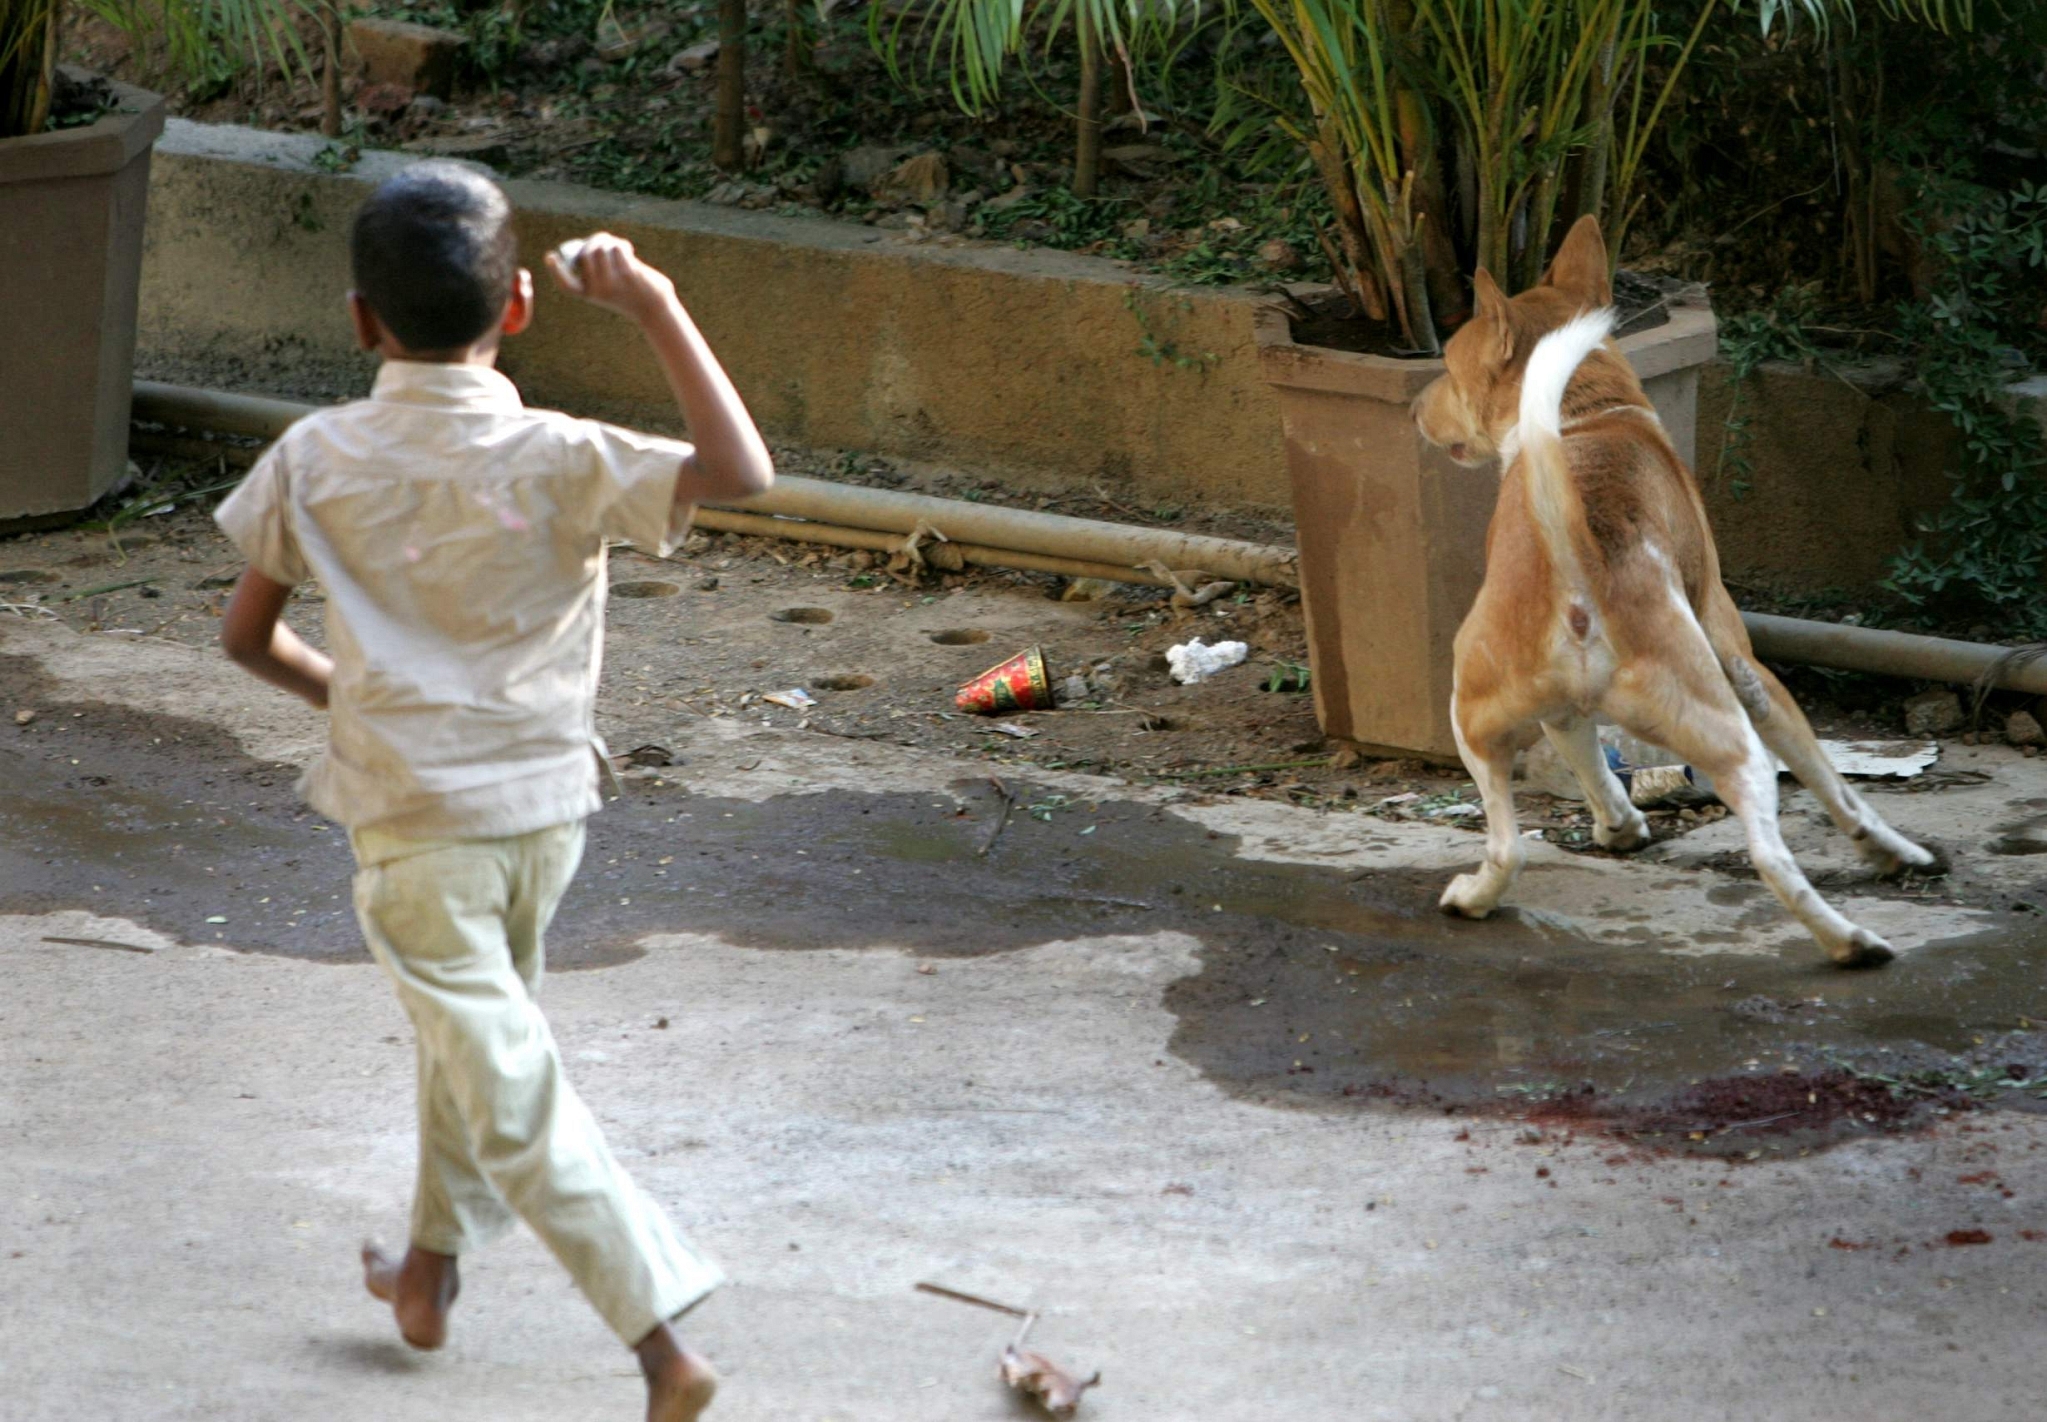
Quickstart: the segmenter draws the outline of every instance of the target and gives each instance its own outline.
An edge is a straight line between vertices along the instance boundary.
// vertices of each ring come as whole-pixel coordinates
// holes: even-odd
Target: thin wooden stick
[[[147,955],[153,954],[155,950],[148,947],[104,939],[45,936],[41,941],[52,944],[113,949]]]
[[[1328,758],[1261,764],[1232,765],[1209,769],[1186,771],[1161,771],[1156,773],[1158,779],[1187,779],[1239,774],[1263,773],[1294,769],[1317,768],[1330,768],[1332,761]]]
[[[916,1290],[1028,1320],[1034,1320],[1036,1316],[1033,1312],[953,1289],[932,1282],[920,1282],[915,1285]]]
[[[46,599],[46,601],[54,603],[67,603],[88,597],[146,585],[160,580],[156,578],[143,578],[100,585]]]
[[[989,783],[1001,797],[1002,808],[994,828],[982,845],[976,851],[977,857],[986,857],[1005,831],[1015,804],[1014,796],[998,778],[989,777]]]
[[[339,138],[343,131],[343,114],[340,79],[343,46],[340,7],[343,0],[327,0],[320,12],[324,57],[322,80],[322,134],[329,138]]]

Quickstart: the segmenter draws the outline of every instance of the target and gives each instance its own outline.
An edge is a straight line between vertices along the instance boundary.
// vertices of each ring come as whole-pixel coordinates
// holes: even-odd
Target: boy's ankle
[[[669,1323],[660,1324],[635,1346],[648,1386],[648,1422],[694,1422],[712,1401],[718,1386],[717,1374],[708,1361],[686,1347]]]

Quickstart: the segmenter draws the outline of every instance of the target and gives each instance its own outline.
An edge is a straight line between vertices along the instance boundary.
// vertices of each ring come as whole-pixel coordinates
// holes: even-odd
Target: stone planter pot
[[[87,126],[0,141],[0,384],[0,527],[87,508],[117,483],[127,468],[129,409],[150,149],[164,127],[164,103],[157,95],[119,84],[113,86],[120,109]]]
[[[1440,361],[1398,360],[1298,344],[1285,311],[1270,306],[1258,314],[1256,330],[1263,375],[1279,396],[1299,539],[1301,579],[1317,715],[1325,734],[1367,749],[1454,763],[1457,757],[1449,716],[1453,639],[1483,580],[1485,538],[1499,483],[1498,468],[1465,469],[1422,441],[1408,413],[1412,400],[1443,368]],[[1641,378],[1681,456],[1693,459],[1700,369],[1716,354],[1716,323],[1708,308],[1678,307],[1666,325],[1625,338],[1620,343]]]

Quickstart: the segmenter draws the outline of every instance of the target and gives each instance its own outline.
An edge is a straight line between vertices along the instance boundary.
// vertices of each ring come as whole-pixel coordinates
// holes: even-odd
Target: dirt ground
[[[1248,591],[1196,612],[1174,610],[1165,591],[1115,585],[1094,602],[1059,602],[1059,579],[989,571],[916,580],[891,575],[876,557],[772,540],[696,533],[675,557],[663,561],[624,547],[613,554],[607,736],[621,753],[654,742],[685,754],[695,718],[734,717],[842,736],[986,754],[992,764],[1109,770],[1149,779],[1202,775],[1272,791],[1338,794],[1308,695],[1262,688],[1299,672],[1306,657],[1297,600],[1290,592]],[[147,522],[141,534],[55,533],[0,542],[0,581],[13,599],[36,602],[79,628],[127,630],[203,646],[216,638],[221,604],[240,562],[202,507]],[[1031,645],[1043,645],[1055,685],[1084,677],[1088,689],[1062,710],[997,718],[965,715],[952,706],[958,684]],[[1166,647],[1197,637],[1250,642],[1250,661],[1196,688],[1175,685],[1162,663]],[[319,591],[309,586],[294,600],[295,625],[320,640]],[[806,712],[764,702],[763,695],[806,689],[818,703]],[[1285,766],[1237,772],[1230,766]]]
[[[698,532],[668,561],[623,546],[613,552],[608,686],[600,703],[600,729],[619,756],[638,752],[645,766],[688,757],[699,721],[720,719],[973,756],[997,777],[1037,770],[1081,771],[1223,795],[1363,811],[1384,819],[1432,819],[1477,831],[1476,792],[1459,768],[1365,757],[1322,736],[1314,716],[1298,595],[1247,586],[1203,609],[1175,609],[1166,590],[1096,584],[1094,601],[1065,601],[1066,579],[992,570],[915,576],[890,570],[879,557],[768,539]],[[76,628],[210,647],[240,560],[206,513],[219,492],[188,496],[239,477],[236,468],[152,464],[155,494],[129,495],[119,529],[88,526],[0,539],[0,596],[47,612]],[[1024,498],[961,475],[917,481],[920,491],[1290,544],[1271,521],[1223,510],[1136,510],[1102,496]],[[953,692],[974,675],[1031,646],[1043,647],[1060,708],[991,719],[954,710]],[[1830,681],[1808,674],[1798,684],[1823,735],[1894,738],[1904,686],[1849,681],[1853,709],[1829,699]],[[1523,826],[1568,849],[1594,853],[1583,806],[1533,792],[1522,797]],[[1173,682],[1164,653],[1193,638],[1247,643],[1247,662],[1191,687]],[[911,482],[880,460],[776,451],[783,469],[896,486]],[[1659,838],[1680,837],[1723,816],[1717,804],[1651,810]],[[317,644],[323,636],[316,585],[295,594],[292,622]],[[817,704],[800,710],[763,699],[787,691],[805,691]],[[128,516],[176,500],[166,514]]]

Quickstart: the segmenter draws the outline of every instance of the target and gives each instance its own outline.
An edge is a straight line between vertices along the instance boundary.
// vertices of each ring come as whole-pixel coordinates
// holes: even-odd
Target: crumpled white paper
[[[1173,679],[1183,684],[1195,684],[1205,680],[1218,671],[1244,662],[1248,654],[1247,644],[1240,641],[1226,641],[1210,646],[1197,637],[1189,642],[1171,647],[1166,654]]]

